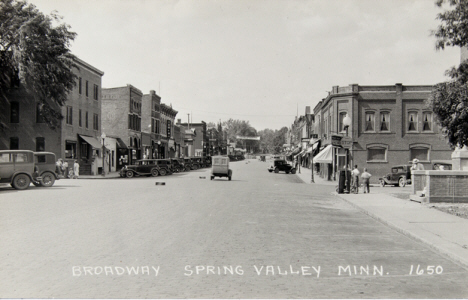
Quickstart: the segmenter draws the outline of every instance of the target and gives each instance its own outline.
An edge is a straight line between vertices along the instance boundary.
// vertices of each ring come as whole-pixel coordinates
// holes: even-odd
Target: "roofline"
[[[104,72],[96,68],[82,60],[76,56],[74,56],[74,60],[79,64],[85,67],[94,72],[99,74],[101,76],[105,75],[104,74]]]

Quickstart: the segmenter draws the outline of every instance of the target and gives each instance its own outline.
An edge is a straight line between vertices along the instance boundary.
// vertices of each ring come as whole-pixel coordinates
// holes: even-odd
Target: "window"
[[[426,131],[432,131],[432,113],[430,112],[424,112],[423,115],[423,129],[422,127],[423,132]]]
[[[85,116],[85,126],[87,130],[89,128],[88,123],[89,125],[88,120],[88,111],[86,111]]]
[[[83,110],[79,109],[79,127],[82,127],[82,111]]]
[[[76,158],[76,143],[74,142],[66,142],[65,149],[65,158],[73,159]]]
[[[81,96],[82,93],[82,79],[83,78],[79,77],[79,87],[78,91]]]
[[[13,153],[12,155],[14,159],[14,160],[16,163],[20,163],[29,162],[28,155],[25,153]]]
[[[36,108],[36,123],[43,123],[45,122],[43,117],[41,113],[41,109],[42,105],[41,103],[37,103]]]
[[[421,161],[429,161],[429,149],[428,147],[418,146],[416,147],[410,148],[410,161],[411,161],[416,158]]]
[[[409,132],[413,131],[417,131],[418,116],[417,112],[409,112],[408,115],[408,125],[407,129]]]
[[[17,137],[11,137],[10,140],[10,150],[19,150],[19,138]]]
[[[98,114],[94,114],[93,117],[93,129],[95,130],[99,130],[99,119]]]
[[[339,117],[339,132],[341,132],[345,131],[343,123],[344,118],[347,116],[347,112],[340,112]]]
[[[11,102],[10,107],[10,123],[19,123],[19,102],[13,101],[15,102]]]
[[[12,157],[10,153],[1,153],[0,156],[0,163],[8,163],[12,162]]]
[[[36,151],[45,151],[45,138],[43,137],[36,137]]]
[[[72,125],[73,123],[72,116],[73,112],[73,108],[71,106],[67,106],[67,110],[66,121],[67,124]]]
[[[381,146],[373,146],[367,148],[367,161],[370,162],[386,162],[387,160],[387,147]]]
[[[82,143],[80,149],[80,154],[82,158],[86,158],[88,159],[90,158],[89,151],[90,153],[89,148],[89,144],[87,143]]]
[[[375,116],[374,112],[366,112],[365,115],[365,130],[363,130],[367,132],[370,131],[375,131]]]
[[[85,87],[85,94],[87,98],[89,94],[88,93],[89,82],[86,80]]]
[[[156,129],[155,133],[159,134],[160,132],[160,120],[156,120]]]
[[[390,113],[388,112],[381,112],[380,115],[380,131],[390,131]]]
[[[93,96],[94,100],[98,100],[98,85],[95,85],[94,83]]]

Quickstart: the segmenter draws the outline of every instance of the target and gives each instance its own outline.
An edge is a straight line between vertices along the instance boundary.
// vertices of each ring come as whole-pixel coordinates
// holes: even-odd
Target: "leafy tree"
[[[286,134],[288,130],[287,127],[284,127],[279,130],[274,131],[270,129],[266,129],[259,132],[259,136],[261,137],[260,144],[260,149],[262,153],[268,153],[277,154],[282,152],[286,139]]]
[[[1,0],[0,5],[0,100],[4,108],[19,86],[26,89],[30,97],[34,99],[39,105],[40,113],[47,124],[52,128],[57,127],[63,117],[60,111],[60,106],[63,106],[76,81],[72,68],[77,67],[74,62],[74,58],[69,49],[71,41],[75,39],[76,33],[69,31],[69,26],[61,23],[61,17],[55,14],[45,15],[38,10],[35,6],[22,0]]]
[[[450,81],[437,84],[434,88],[427,102],[428,106],[432,108],[437,117],[437,120],[452,147],[457,146],[461,147],[468,144],[468,61],[463,61],[458,68],[453,67],[446,71],[446,75],[450,77]],[[442,23],[435,31],[432,31],[432,35],[436,37],[436,49],[441,50],[448,46],[453,46],[466,47],[468,44],[468,1],[464,0],[436,0],[436,5],[440,7],[447,3],[451,9],[438,14],[437,17]]]

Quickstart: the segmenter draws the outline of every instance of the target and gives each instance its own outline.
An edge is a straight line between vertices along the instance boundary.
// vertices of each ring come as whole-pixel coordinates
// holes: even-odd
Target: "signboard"
[[[318,134],[311,134],[311,138],[313,139],[317,139],[318,138]]]
[[[170,138],[171,136],[171,120],[167,120],[167,137]]]
[[[301,141],[304,142],[309,142],[309,138],[302,138]]]
[[[334,146],[341,146],[341,141],[342,137],[340,136],[332,135],[331,138],[331,144]]]
[[[346,137],[342,137],[341,141],[341,145],[343,148],[350,149],[352,147],[353,141],[351,137],[345,136]]]
[[[236,136],[237,139],[248,140],[260,140],[260,137],[259,136],[255,137],[249,136]]]

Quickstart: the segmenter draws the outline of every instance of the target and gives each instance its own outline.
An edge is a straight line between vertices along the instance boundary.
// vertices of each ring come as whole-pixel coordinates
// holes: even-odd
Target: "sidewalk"
[[[111,173],[106,173],[105,176],[101,175],[102,174],[96,175],[80,175],[78,179],[111,179],[120,178],[120,176],[119,172],[109,172]]]
[[[468,268],[468,219],[466,219],[442,212],[430,207],[430,203],[426,204],[410,201],[408,196],[408,200],[400,199],[387,194],[380,193],[362,194],[336,194],[336,195],[375,219],[418,241],[425,243],[433,249]],[[301,174],[296,173],[305,183],[310,184],[310,169],[301,169]],[[326,181],[317,176],[314,176],[315,184],[331,184],[338,185],[338,182],[334,182]]]

